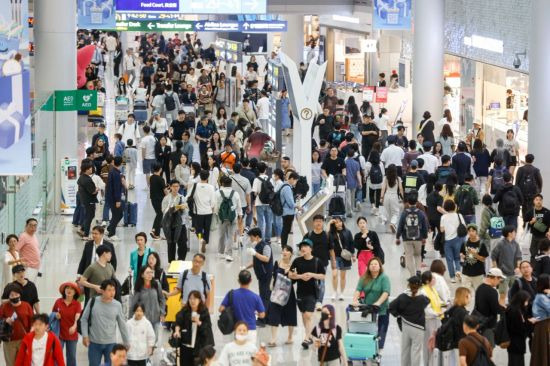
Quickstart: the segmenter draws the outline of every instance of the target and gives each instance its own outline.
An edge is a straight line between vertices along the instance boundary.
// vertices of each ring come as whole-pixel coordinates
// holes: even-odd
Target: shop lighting
[[[464,37],[463,41],[464,45],[472,47],[486,50],[502,54],[503,52],[503,41],[486,37],[475,35],[470,36],[472,37]]]
[[[332,15],[332,19],[335,21],[345,22],[349,23],[358,24],[360,23],[360,19],[355,17],[344,16],[340,15]]]

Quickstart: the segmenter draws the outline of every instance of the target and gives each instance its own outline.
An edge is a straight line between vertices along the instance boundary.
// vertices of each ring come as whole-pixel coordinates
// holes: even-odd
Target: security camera
[[[515,57],[513,63],[513,65],[515,69],[519,69],[521,66],[521,60],[519,56],[521,56],[526,57],[527,53],[525,49],[525,51],[520,53],[515,53]]]

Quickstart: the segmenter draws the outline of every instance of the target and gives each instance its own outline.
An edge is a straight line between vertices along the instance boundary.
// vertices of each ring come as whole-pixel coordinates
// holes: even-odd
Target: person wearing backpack
[[[516,173],[516,184],[520,189],[523,195],[524,200],[522,203],[524,221],[529,221],[525,219],[526,214],[531,212],[534,197],[541,192],[543,184],[542,176],[539,169],[533,166],[533,163],[535,158],[533,154],[527,154],[525,157],[525,165],[519,168]]]
[[[491,250],[491,256],[493,267],[498,267],[506,277],[499,287],[499,292],[500,296],[499,301],[504,306],[509,288],[513,285],[516,280],[515,272],[519,273],[519,264],[522,259],[522,254],[520,246],[515,239],[516,237],[516,228],[510,225],[506,225],[503,230],[503,239]]]
[[[256,211],[257,224],[262,232],[262,238],[267,241],[271,241],[271,230],[273,218],[273,214],[270,205],[275,194],[273,186],[266,173],[267,169],[267,166],[265,162],[260,162],[257,167],[259,174],[253,181],[252,190],[256,195],[255,204],[254,206]]]
[[[408,172],[404,175],[403,180],[403,190],[406,196],[408,194],[413,190],[418,192],[420,188],[425,182],[423,177],[418,172],[418,161],[414,160],[410,162]]]
[[[282,222],[281,241],[281,245],[283,246],[287,245],[289,235],[292,230],[292,226],[294,219],[295,215],[296,205],[294,197],[292,188],[295,187],[300,177],[296,172],[293,172],[288,176],[287,183],[283,183],[279,190],[277,192],[274,199],[278,199],[281,203],[282,211]]]
[[[501,189],[504,185],[504,173],[508,171],[501,158],[497,157],[494,161],[494,167],[489,171],[489,175],[486,184],[486,192],[490,192],[491,195],[495,195],[497,191]]]
[[[475,223],[476,219],[475,212],[475,207],[480,203],[478,195],[474,187],[474,177],[468,173],[463,178],[463,184],[456,190],[455,195],[455,201],[458,207],[458,212],[463,215],[465,224]]]
[[[203,253],[197,253],[193,256],[191,269],[183,271],[179,276],[176,286],[171,292],[166,295],[169,297],[181,294],[182,305],[186,304],[190,293],[193,291],[198,291],[201,295],[202,299],[209,307],[212,302],[210,299],[213,294],[211,294],[211,284],[209,276],[202,270],[204,266],[206,258]]]
[[[477,332],[480,325],[480,321],[474,315],[468,315],[464,317],[463,328],[465,335],[458,343],[460,366],[467,366],[471,365],[482,366],[489,366],[494,365],[491,360],[492,354],[492,346],[486,338]]]
[[[417,194],[412,191],[407,198],[408,207],[402,213],[400,217],[396,233],[396,244],[400,245],[400,238],[403,238],[406,261],[406,266],[411,276],[414,276],[420,272],[421,268],[421,259],[422,245],[425,244],[428,233],[428,221],[424,212],[416,207],[417,201]]]
[[[530,333],[531,335],[533,318],[529,313],[527,304],[529,301],[530,295],[528,292],[521,290],[513,296],[505,312],[505,321],[510,343],[507,349],[509,366],[525,366],[526,340]]]
[[[436,169],[435,173],[437,177],[437,182],[442,184],[442,185],[446,184],[449,177],[456,174],[455,170],[451,167],[451,157],[448,155],[443,155],[441,158],[441,165]]]
[[[508,172],[504,172],[503,176],[504,184],[496,193],[493,199],[493,203],[498,203],[498,210],[506,225],[511,225],[515,228],[517,228],[518,217],[520,210],[521,203],[523,202],[523,195],[521,191],[518,187],[513,185],[513,176]]]
[[[225,260],[229,262],[233,261],[232,252],[233,235],[237,227],[237,218],[239,221],[242,217],[242,212],[240,196],[232,187],[233,180],[228,175],[223,175],[220,179],[221,188],[216,193],[216,205],[214,210],[218,217],[220,223],[219,230],[218,258],[225,258]]]
[[[356,192],[362,190],[362,183],[361,168],[360,164],[354,157],[355,153],[355,149],[348,149],[347,156],[345,160],[346,170],[346,185],[347,187],[346,192],[347,196],[346,201],[346,206],[347,217],[351,217],[353,211],[359,211],[359,203],[356,199]]]
[[[168,123],[172,123],[174,121],[178,119],[178,113],[180,109],[180,103],[178,94],[174,92],[171,84],[167,84],[165,88],[164,99],[165,106],[166,116]]]
[[[533,198],[530,211],[526,212],[523,217],[529,228],[532,235],[532,239],[530,245],[530,259],[531,263],[535,263],[535,257],[538,256],[540,243],[545,240],[548,234],[550,225],[550,211],[543,206],[543,196],[540,194],[536,194]]]
[[[369,201],[371,204],[371,212],[376,216],[380,215],[379,209],[381,202],[381,198],[382,184],[384,180],[385,173],[384,164],[380,160],[380,155],[376,150],[371,151],[366,164],[366,168],[365,173],[367,177],[368,182],[369,194]]]
[[[459,184],[463,185],[467,176],[471,175],[472,164],[472,160],[471,156],[468,152],[467,146],[465,142],[462,141],[457,144],[457,152],[452,157],[451,162],[452,160],[451,166],[455,171],[457,175]]]
[[[464,221],[464,219],[461,214],[456,212],[456,207],[455,202],[449,199],[444,201],[443,208],[446,212],[446,213],[442,215],[440,223],[440,232],[443,233],[445,239],[444,250],[447,266],[449,270],[449,275],[451,279],[451,283],[454,283],[458,280],[460,280],[461,274],[460,251],[462,244],[467,233]]]
[[[459,365],[459,360],[458,343],[465,336],[462,325],[465,317],[469,314],[467,308],[471,300],[471,294],[470,290],[464,287],[458,287],[455,292],[453,304],[443,315],[441,327],[436,332],[435,346],[441,352],[441,356],[444,365]]]

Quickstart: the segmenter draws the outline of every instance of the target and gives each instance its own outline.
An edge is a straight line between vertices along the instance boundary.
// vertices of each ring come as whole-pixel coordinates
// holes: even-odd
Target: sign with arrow
[[[116,21],[116,29],[120,31],[143,31],[147,32],[164,31],[192,31],[194,28],[194,22],[186,21],[175,20],[173,21]]]
[[[287,21],[194,21],[190,21],[175,19],[152,20],[143,18],[139,20],[128,19],[124,20],[120,16],[116,23],[116,30],[121,31],[142,31],[146,32],[165,31],[187,31],[208,32],[231,32],[254,33],[283,32],[287,31]]]

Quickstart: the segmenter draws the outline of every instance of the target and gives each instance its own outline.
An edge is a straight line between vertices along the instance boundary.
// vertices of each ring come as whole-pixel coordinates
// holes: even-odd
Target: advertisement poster
[[[28,37],[28,0],[18,1],[0,0],[0,61],[0,175],[32,175],[31,137],[30,114],[30,85],[28,51],[29,44]]]
[[[411,29],[411,24],[412,0],[373,0],[373,29],[392,29],[407,30]]]
[[[388,98],[387,89],[386,87],[377,87],[376,90],[376,103],[387,103]]]
[[[363,88],[363,101],[367,101],[370,103],[372,103],[374,101],[374,97],[375,87],[369,86]]]
[[[76,197],[78,189],[77,181],[78,177],[78,159],[62,159],[61,162],[61,205],[60,209],[63,214],[72,214],[76,206]]]
[[[83,29],[114,29],[116,25],[115,6],[114,4],[115,0],[77,0],[77,16],[78,28]],[[133,1],[139,3],[141,1]]]

